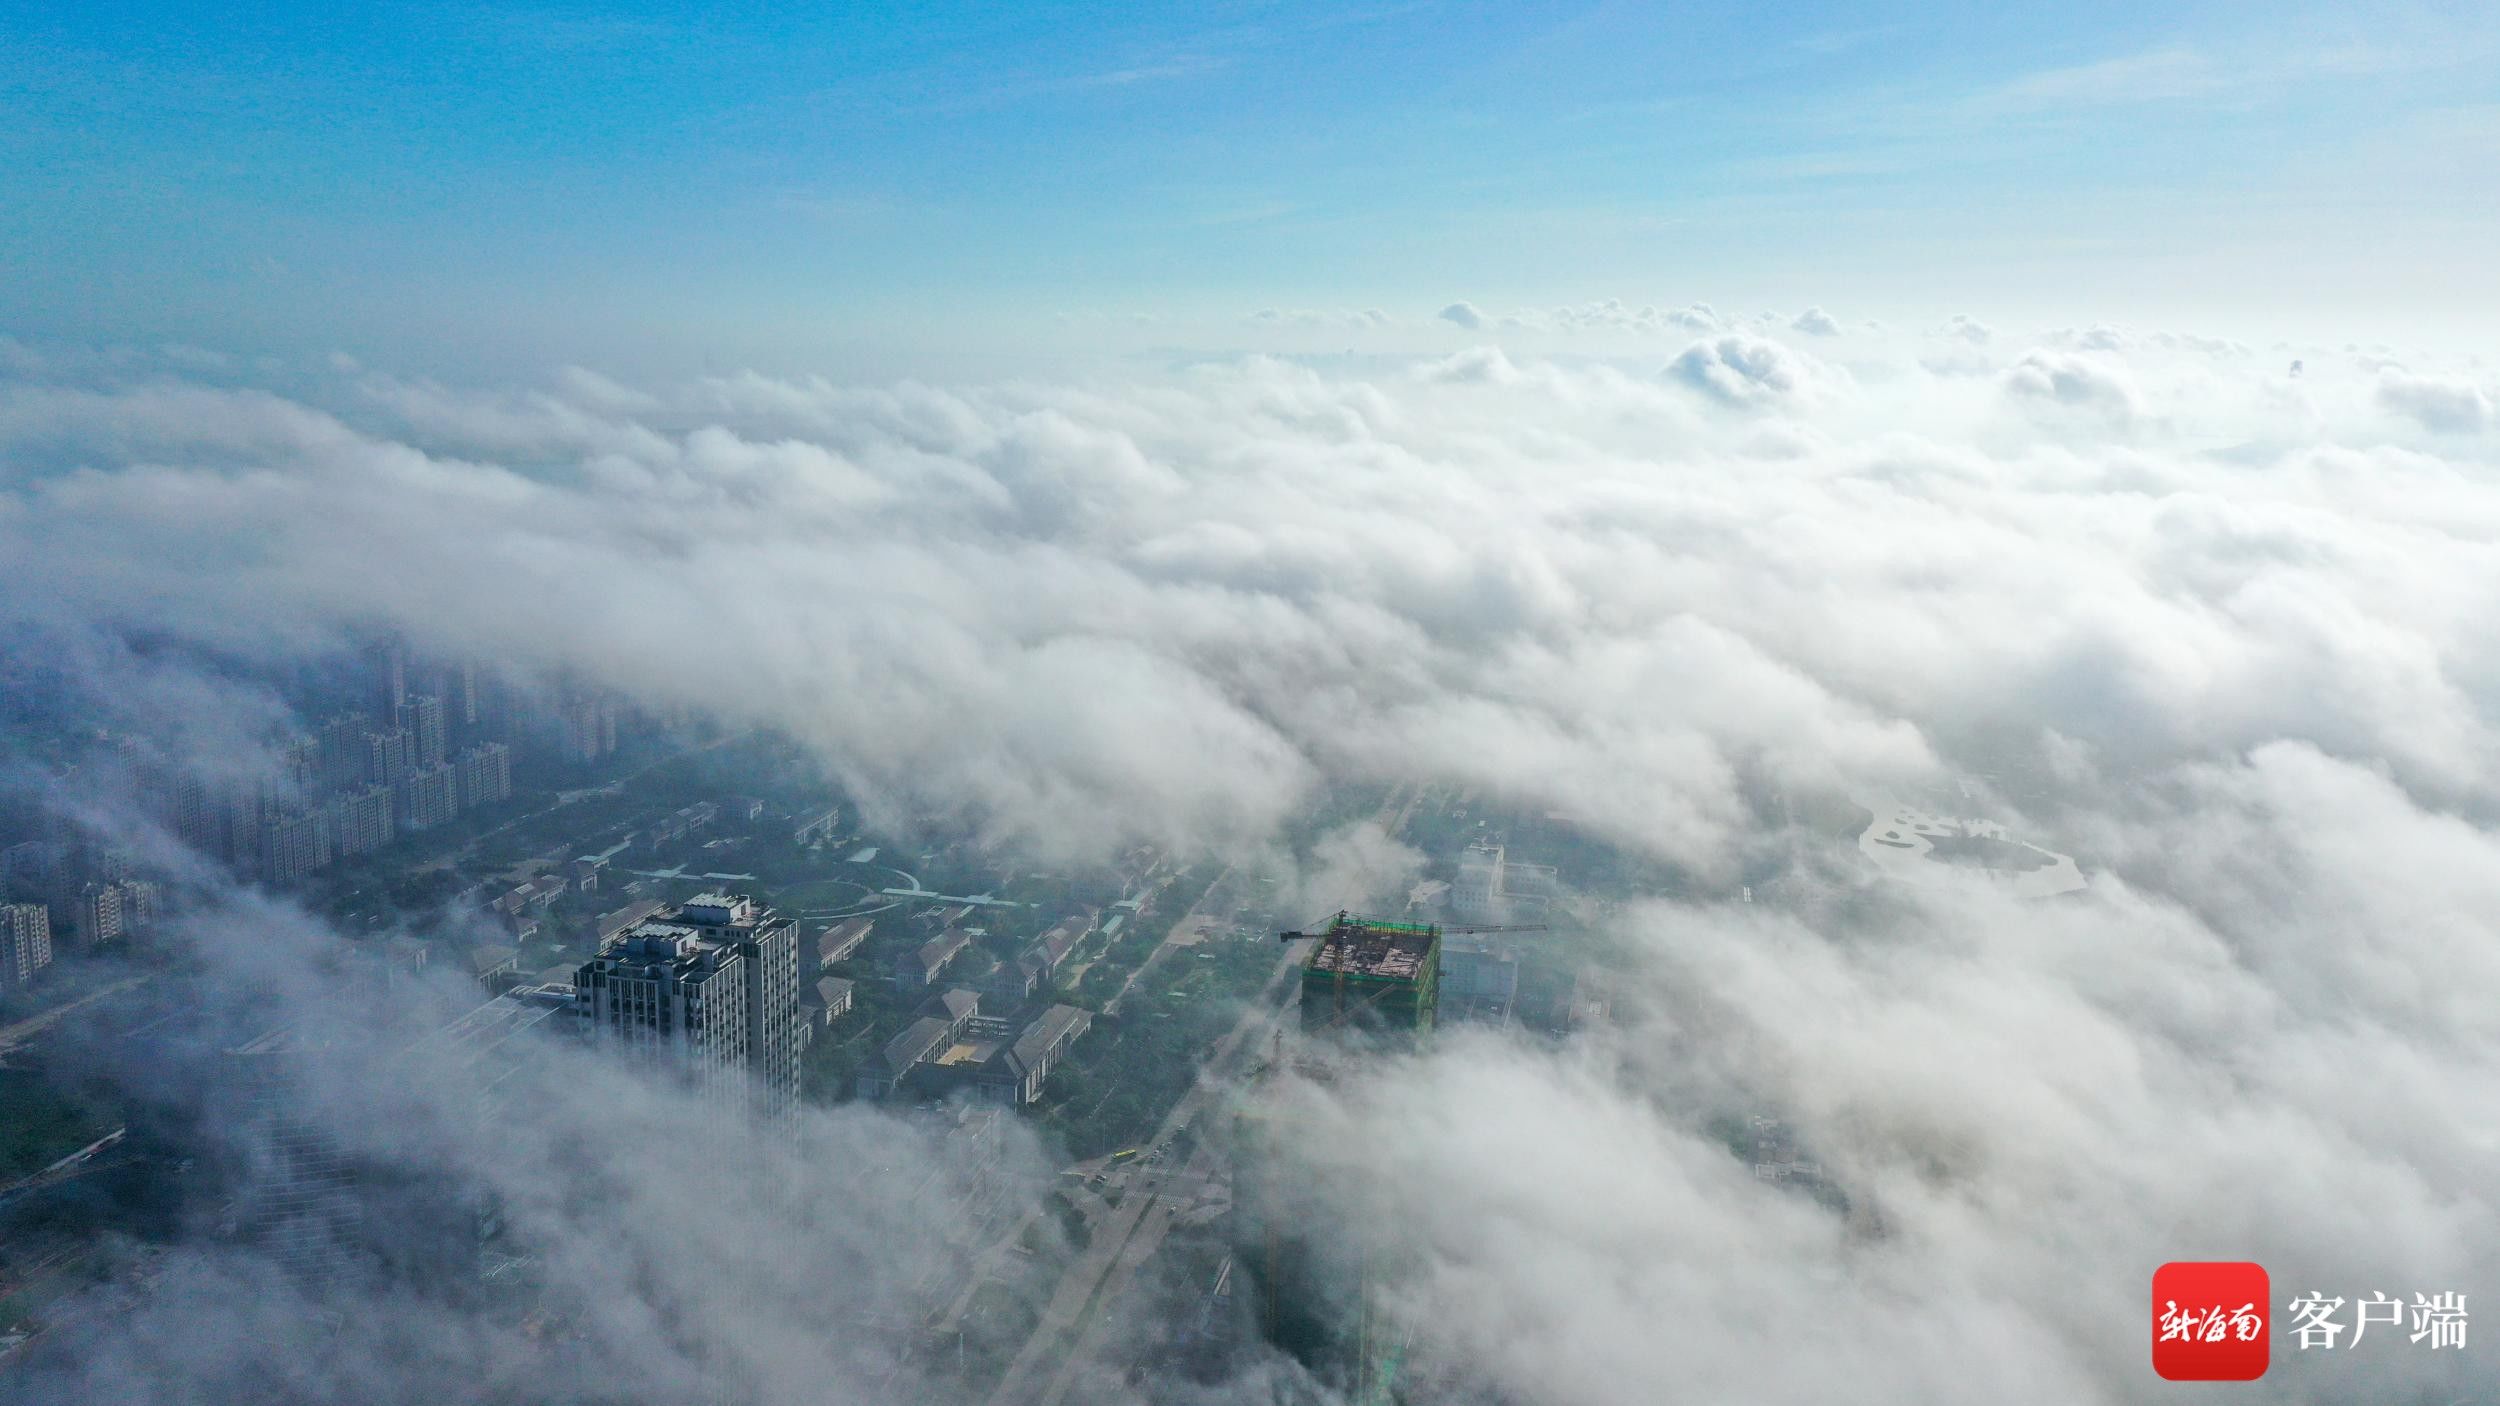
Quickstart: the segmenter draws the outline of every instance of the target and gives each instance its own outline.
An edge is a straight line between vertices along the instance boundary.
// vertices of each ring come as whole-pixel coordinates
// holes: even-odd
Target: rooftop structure
[[[840,820],[840,810],[835,807],[823,807],[796,818],[793,822],[791,836],[793,843],[802,846],[821,842],[830,839]]]
[[[887,1042],[876,1058],[863,1064],[856,1077],[856,1091],[863,1100],[883,1098],[895,1091],[918,1065],[951,1043],[956,1030],[948,1020],[938,1017],[922,1017]]]
[[[854,983],[848,979],[827,977],[816,980],[812,988],[813,999],[807,1002],[807,1016],[813,1022],[827,1026],[850,1010],[854,1002]]]
[[[924,1015],[891,1041],[858,1077],[858,1091],[863,1098],[884,1097],[903,1089],[931,1096],[961,1091],[977,1101],[1013,1105],[1037,1101],[1050,1074],[1072,1045],[1091,1027],[1092,1013],[1072,1006],[1052,1006],[1019,1031],[1011,1020],[981,1017],[963,1005],[931,1001]]]
[[[948,1020],[959,1026],[964,1021],[980,1013],[980,994],[973,990],[959,987],[947,990],[932,998],[926,1009],[927,1014]]]
[[[1552,901],[1556,871],[1550,866],[1525,864],[1508,858],[1504,845],[1486,839],[1472,844],[1458,857],[1455,881],[1445,891],[1451,914],[1461,921],[1473,923],[1500,922],[1542,914]]]
[[[1354,975],[1415,980],[1434,953],[1439,933],[1436,927],[1340,919],[1306,961],[1308,970],[1330,972],[1343,971]]]
[[[1410,1032],[1418,1039],[1432,1031],[1438,1003],[1440,930],[1436,925],[1389,922],[1339,913],[1324,932],[1304,963],[1300,1003],[1304,1030],[1315,1033]]]
[[[826,928],[818,939],[818,957],[821,965],[828,965],[849,959],[867,939],[873,927],[873,918],[859,917]]]
[[[924,987],[931,986],[972,940],[971,934],[962,929],[950,927],[928,942],[897,958],[896,977],[905,987]]]

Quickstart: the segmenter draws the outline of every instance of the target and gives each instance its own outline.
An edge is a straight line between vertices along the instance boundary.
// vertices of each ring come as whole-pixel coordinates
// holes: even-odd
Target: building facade
[[[409,698],[403,716],[403,725],[410,733],[414,769],[424,769],[442,765],[449,757],[446,713],[441,697],[433,695],[416,695]]]
[[[781,1121],[796,1115],[801,1058],[808,1037],[800,1002],[797,923],[743,895],[708,893],[636,922],[605,943],[599,954],[576,972],[577,1002],[598,1035],[650,1052],[664,1052],[708,1089],[740,1071],[763,1117]]]
[[[740,1088],[748,1061],[746,989],[742,955],[722,944],[706,941],[690,927],[653,920],[631,927],[575,972],[576,1006],[598,1040],[675,1069],[698,1089],[727,1098]]]
[[[81,946],[91,948],[114,942],[124,936],[123,913],[123,895],[118,885],[89,883],[83,888],[73,902],[73,929]]]
[[[369,784],[397,787],[415,767],[413,739],[405,728],[394,727],[386,730],[369,733],[366,738],[366,758],[364,780]]]
[[[263,814],[258,829],[257,870],[265,881],[282,884],[297,881],[328,863],[331,857],[326,829],[318,818],[309,813],[272,808]]]
[[[390,788],[376,785],[358,788],[331,801],[320,813],[328,830],[329,848],[334,859],[374,852],[391,844],[397,835],[394,794]]]
[[[20,903],[0,905],[0,984],[20,988],[32,982],[53,959],[49,908],[42,904]]]
[[[459,807],[457,784],[453,768],[445,764],[436,764],[412,770],[399,788],[403,823],[408,830],[424,830],[446,823],[457,815]]]
[[[801,1055],[808,1041],[800,1001],[800,969],[797,922],[743,895],[709,892],[684,902],[673,912],[673,921],[693,926],[708,939],[729,945],[745,958],[744,978],[748,995],[749,1062],[767,1118],[794,1117],[798,1103]]]
[[[512,793],[510,749],[503,743],[486,743],[463,750],[457,761],[458,804],[465,809],[500,803],[509,799]]]

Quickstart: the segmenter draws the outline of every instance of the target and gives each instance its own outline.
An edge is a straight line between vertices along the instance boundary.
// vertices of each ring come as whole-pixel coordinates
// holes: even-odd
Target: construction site
[[[1280,933],[1283,941],[1314,940],[1301,964],[1299,998],[1300,1041],[1289,1050],[1279,1037],[1275,1057],[1249,1081],[1234,1121],[1233,1265],[1260,1334],[1351,1403],[1397,1402],[1409,1344],[1406,1331],[1384,1307],[1384,1288],[1398,1278],[1391,1251],[1339,1226],[1324,1234],[1312,1231],[1311,1205],[1298,1192],[1293,1147],[1312,1135],[1282,1092],[1284,1079],[1326,1085],[1354,1077],[1365,1063],[1415,1053],[1430,1044],[1438,1015],[1444,935],[1536,930],[1379,920],[1339,911],[1323,931]]]
[[[1299,1008],[1305,1034],[1345,1040],[1368,1036],[1419,1042],[1429,1037],[1437,1015],[1441,930],[1437,925],[1394,922],[1355,917],[1342,912],[1319,934],[1286,933],[1283,939],[1319,938],[1303,962]]]

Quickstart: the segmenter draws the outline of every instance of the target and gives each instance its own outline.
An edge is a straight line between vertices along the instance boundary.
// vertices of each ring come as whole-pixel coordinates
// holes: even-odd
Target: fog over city
[[[1320,1131],[1287,1154],[1303,1214],[1392,1262],[1410,1372],[1446,1400],[2111,1403],[2230,1390],[2157,1384],[2144,1368],[2144,1279],[2165,1260],[2258,1260],[2290,1295],[2500,1291],[2500,375],[2486,362],[2339,340],[2258,347],[2166,329],[1989,327],[1944,307],[1922,325],[1871,327],[1836,289],[1809,313],[1651,312],[1646,351],[1508,350],[1498,299],[1451,300],[1437,350],[1316,358],[1244,352],[941,385],[733,371],[648,382],[568,365],[524,381],[454,382],[359,364],[10,342],[0,393],[0,621],[13,656],[50,661],[60,704],[199,777],[251,776],[294,720],[274,679],[336,664],[385,629],[426,657],[487,659],[524,687],[596,686],[641,706],[787,737],[884,831],[963,835],[1003,863],[1102,865],[1134,847],[1291,871],[1290,916],[1399,902],[1427,857],[1358,818],[1294,839],[1337,788],[1448,785],[1559,823],[1675,884],[1584,908],[1623,973],[1609,1019],[1561,1040],[1456,1026],[1423,1051],[1279,1093]],[[33,1402],[438,1401],[698,1402],[724,1362],[763,1403],[950,1400],[880,1305],[924,1273],[932,1235],[900,1231],[952,1165],[942,1118],[861,1103],[809,1108],[778,1138],[585,1049],[550,1041],[525,1069],[527,1115],[482,1131],[453,1116],[467,1075],[380,1041],[330,1065],[307,1099],[326,1134],[381,1167],[491,1188],[579,1333],[542,1344],[511,1318],[377,1276],[307,1291],[244,1242],[187,1232],[146,1301],[62,1326],[3,1393]],[[344,939],[300,906],[193,857],[128,797],[92,790],[54,800],[164,867],[183,896],[170,934],[202,976],[181,1040],[65,1053],[95,1076],[218,1117],[201,1051],[265,1023],[436,1026],[470,1002],[444,977],[387,1004],[337,976]],[[1862,862],[1852,808],[1948,793],[2079,864],[2080,889],[2035,900],[1965,869],[1895,882]],[[2500,1390],[2487,1349],[2290,1352],[2284,1319],[2263,1400],[2453,1402]],[[1080,1400],[1265,1401],[1311,1386],[1285,1354],[1254,1347],[1213,1380],[1158,1373],[1089,1382]],[[1848,1197],[1846,1210],[1757,1178],[1716,1129],[1772,1109]],[[1048,1139],[1011,1123],[998,1157],[1046,1182]]]

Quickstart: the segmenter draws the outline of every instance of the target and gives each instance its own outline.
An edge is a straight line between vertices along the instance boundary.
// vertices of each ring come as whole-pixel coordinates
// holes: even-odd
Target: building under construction
[[[1298,1193],[1306,1183],[1311,1158],[1293,1153],[1305,1133],[1274,1081],[1288,1075],[1323,1085],[1360,1076],[1364,1063],[1417,1049],[1429,1038],[1437,1016],[1441,931],[1436,925],[1389,922],[1338,913],[1323,932],[1283,934],[1286,939],[1317,938],[1303,962],[1298,1010],[1305,1039],[1297,1052],[1280,1058],[1248,1094],[1235,1123],[1234,1280],[1247,1294],[1260,1335],[1305,1365],[1317,1379],[1352,1403],[1395,1402],[1405,1353],[1404,1331],[1382,1307],[1396,1276],[1356,1228],[1319,1229],[1316,1202]]]
[[[1340,911],[1322,933],[1284,935],[1287,940],[1311,936],[1319,939],[1304,961],[1300,992],[1301,1024],[1305,1034],[1411,1048],[1428,1039],[1435,1024],[1439,999],[1440,927],[1360,918]]]

